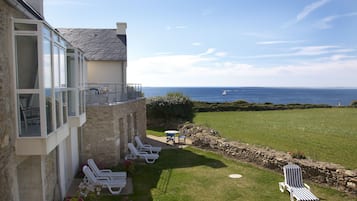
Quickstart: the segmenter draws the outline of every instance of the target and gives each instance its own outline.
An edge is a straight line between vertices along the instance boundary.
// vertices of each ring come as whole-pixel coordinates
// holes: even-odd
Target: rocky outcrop
[[[257,165],[274,170],[281,173],[283,166],[290,162],[297,164],[302,168],[304,178],[307,178],[312,181],[321,184],[325,184],[338,190],[344,192],[352,193],[352,194],[357,195],[357,170],[346,170],[343,166],[336,164],[311,160],[309,159],[300,159],[292,158],[289,153],[278,151],[271,149],[243,143],[224,140],[226,139],[220,137],[218,132],[210,128],[202,126],[198,126],[191,124],[187,124],[179,128],[191,138],[193,145],[202,148],[211,150],[232,158],[256,164]]]

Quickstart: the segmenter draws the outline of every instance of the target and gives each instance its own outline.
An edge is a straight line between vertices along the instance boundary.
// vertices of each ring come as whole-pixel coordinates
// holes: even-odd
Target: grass
[[[178,201],[217,201],[215,200],[228,201],[240,200],[249,201],[265,201],[288,200],[289,196],[287,192],[281,193],[278,188],[278,182],[283,180],[283,175],[244,163],[224,158],[220,155],[190,147],[192,148],[163,150],[158,161],[155,164],[149,165],[141,163],[135,165],[135,171],[133,175],[134,194],[129,196],[101,196],[86,200],[112,201],[123,200],[149,201],[150,200],[159,201],[163,200]],[[313,193],[323,200],[330,200],[349,201],[354,199],[334,190],[307,183],[311,185]],[[244,176],[239,179],[232,179],[227,176],[233,173],[237,173]]]
[[[315,160],[331,162],[343,165],[347,168],[353,169],[357,169],[357,162],[356,158],[357,152],[357,108],[330,108],[328,109],[316,109],[294,110],[247,112],[217,112],[197,113],[194,122],[198,124],[202,124],[218,130],[222,136],[230,140],[235,140],[251,144],[255,144],[269,147],[278,150],[289,152],[302,152],[307,156]]]

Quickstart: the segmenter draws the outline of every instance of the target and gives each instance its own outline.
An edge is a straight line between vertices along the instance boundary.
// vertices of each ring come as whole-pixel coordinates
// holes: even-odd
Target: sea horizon
[[[143,87],[144,97],[149,98],[159,96],[164,96],[168,93],[177,92],[189,97],[192,101],[215,102],[231,102],[239,100],[243,100],[248,102],[257,103],[289,104],[325,104],[335,106],[346,106],[350,105],[352,101],[357,100],[357,88],[343,87],[264,87],[230,87],[232,86],[224,87],[219,86],[213,87],[208,86],[200,87],[195,86],[191,87],[186,86],[180,87],[171,87],[167,86],[161,87],[146,86]]]

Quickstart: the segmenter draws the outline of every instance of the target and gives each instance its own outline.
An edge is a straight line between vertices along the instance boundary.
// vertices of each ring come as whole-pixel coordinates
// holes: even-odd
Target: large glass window
[[[52,65],[51,47],[51,42],[47,39],[43,39],[43,60],[44,78],[44,84],[46,92],[46,95],[48,91],[46,90],[51,90],[52,86],[52,68],[51,63]]]
[[[53,103],[52,99],[52,95],[48,96],[46,94],[46,111],[47,133],[48,134],[52,133],[54,130],[53,111],[53,108],[52,107]]]
[[[75,88],[76,86],[76,85],[75,78],[76,80],[75,73],[76,68],[75,61],[74,55],[73,57],[74,51],[71,49],[66,52],[68,52],[67,59],[67,75],[68,81],[67,79],[68,88]]]
[[[84,99],[85,95],[85,91],[84,90],[80,90],[79,93],[79,114],[83,114],[85,111],[85,97]]]
[[[67,123],[68,111],[67,96],[67,91],[63,91],[62,94],[62,112],[63,120],[63,124],[66,124]]]
[[[40,110],[39,98],[39,94],[19,94],[17,100],[18,108],[19,128],[18,126],[20,138],[21,137],[31,137],[38,136],[41,132]]]
[[[66,74],[67,72],[65,64],[65,52],[63,48],[60,48],[59,51],[59,68],[60,72],[58,73],[60,73],[59,78],[60,83],[60,87],[65,88],[67,85]]]
[[[56,103],[55,107],[56,111],[55,109],[56,119],[56,128],[59,128],[62,124],[62,113],[61,106],[62,101],[61,94],[60,92],[56,92],[55,95],[55,105]]]
[[[76,116],[76,107],[79,107],[76,104],[76,94],[77,90],[73,89],[69,91],[68,92],[68,116]]]
[[[37,29],[37,24],[20,23],[19,23],[14,23],[14,29],[17,31],[36,31]]]
[[[85,112],[85,79],[85,60],[82,52],[78,50],[72,49],[67,49],[67,86],[70,91],[68,92],[69,116],[79,116]]]
[[[59,72],[60,64],[60,52],[59,47],[55,46],[54,45],[53,51],[54,49],[53,58],[53,68],[54,84],[54,88],[59,88],[60,86],[60,73],[59,75],[60,71]]]
[[[17,89],[39,89],[38,78],[38,56],[37,49],[38,51],[37,42],[37,36],[26,36],[20,35],[15,37],[16,50],[17,72]]]
[[[68,121],[68,112],[69,108],[68,103],[67,80],[66,41],[42,21],[14,19],[13,34],[14,32],[13,42],[15,50],[16,82],[18,129],[19,137],[35,137],[45,136],[54,132],[58,128],[65,125]]]

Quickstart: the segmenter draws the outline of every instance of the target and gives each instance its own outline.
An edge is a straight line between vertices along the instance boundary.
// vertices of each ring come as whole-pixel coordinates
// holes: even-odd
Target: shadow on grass
[[[222,168],[227,166],[220,161],[203,156],[192,152],[188,150],[180,149],[165,149],[160,153],[160,157],[158,161],[154,164],[149,165],[141,163],[135,165],[135,171],[132,175],[133,179],[134,194],[127,197],[131,200],[153,200],[152,196],[151,191],[155,188],[163,193],[166,193],[171,177],[173,170],[179,168],[185,168],[197,166],[207,166],[213,168]]]

